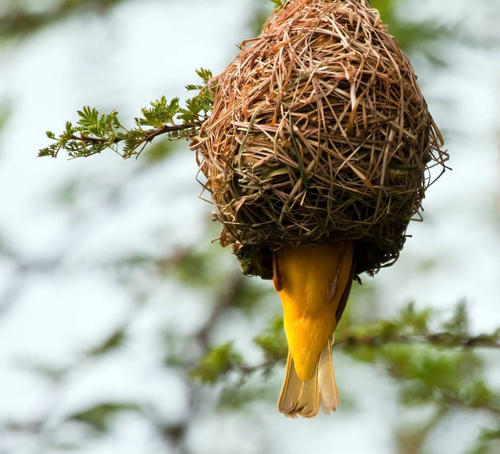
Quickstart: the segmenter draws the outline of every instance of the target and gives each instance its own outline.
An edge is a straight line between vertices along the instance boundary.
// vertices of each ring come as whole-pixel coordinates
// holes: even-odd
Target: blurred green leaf
[[[394,344],[382,346],[377,350],[376,359],[384,364],[391,375],[402,381],[402,392],[401,396],[404,403],[411,404],[436,403],[445,406],[453,406],[484,407],[489,405],[496,406],[492,402],[493,394],[486,386],[482,378],[482,363],[477,355],[469,351],[454,351],[437,349],[426,345],[401,345]]]
[[[0,104],[0,133],[2,129],[3,129],[7,122],[10,116],[11,112],[11,103],[7,102],[3,102],[1,103]]]
[[[202,249],[196,248],[187,251],[179,256],[172,271],[177,279],[181,282],[190,286],[211,287],[218,272],[215,263],[210,261],[216,259],[218,251],[211,247]]]
[[[274,293],[271,285],[264,285],[255,278],[245,277],[242,281],[237,293],[234,296],[232,306],[241,309],[247,313],[247,314],[259,307],[259,303],[266,297]]]
[[[99,345],[93,348],[87,352],[87,355],[93,357],[97,356],[101,356],[112,351],[117,349],[122,346],[126,339],[126,328],[122,327],[114,332]]]
[[[484,430],[481,435],[481,439],[482,438],[486,440],[500,440],[500,428],[496,430]]]
[[[455,311],[451,319],[443,323],[443,329],[446,333],[452,337],[459,338],[468,335],[469,331],[469,323],[465,300],[461,302],[455,307]]]
[[[43,377],[53,382],[59,382],[71,371],[70,367],[58,366],[54,366],[38,362],[27,360],[19,361],[19,366],[23,369],[35,374],[39,376],[39,378]]]
[[[283,326],[283,317],[279,316],[272,319],[263,333],[254,338],[255,344],[259,346],[263,351],[268,360],[278,360],[286,358],[288,350],[288,348]]]
[[[241,356],[233,350],[232,342],[229,342],[213,348],[207,352],[196,367],[191,373],[192,377],[207,383],[214,383],[223,375],[232,369],[233,366],[241,364],[242,360]]]
[[[413,334],[426,334],[428,331],[428,326],[430,318],[432,313],[430,309],[425,309],[420,311],[416,311],[414,303],[410,303],[410,304],[401,310],[400,314],[399,319],[396,323],[403,325],[406,331],[408,331]]]
[[[372,7],[376,8],[380,13],[383,23],[387,24],[389,28],[389,32],[393,35],[401,48],[408,53],[419,52],[429,58],[432,63],[443,64],[443,61],[439,57],[439,49],[435,44],[441,40],[448,38],[451,39],[456,39],[458,35],[456,27],[450,25],[446,26],[436,20],[430,19],[424,22],[415,22],[412,17],[406,17],[401,14],[401,9],[404,4],[405,0],[371,0]]]
[[[417,422],[398,428],[396,435],[397,450],[398,454],[421,454],[424,452],[423,447],[427,438],[433,430],[446,415],[446,412],[438,410],[426,420],[422,422]]]
[[[219,397],[218,404],[218,410],[229,410],[233,411],[242,409],[246,405],[259,401],[265,400],[270,402],[274,402],[276,398],[276,391],[263,383],[260,386],[256,385],[249,385],[238,383],[237,384],[224,387]]]
[[[176,143],[169,140],[159,140],[156,142],[154,142],[149,146],[148,151],[144,156],[145,160],[147,164],[152,165],[156,164],[164,160],[172,155],[175,151],[179,149]]]
[[[18,1],[14,1],[0,9],[0,39],[11,38],[23,38],[32,35],[42,28],[61,21],[74,15],[79,15],[91,13],[103,14],[113,7],[130,0],[63,0],[46,4],[47,7],[40,10],[35,9],[28,4]]]
[[[72,415],[67,419],[87,424],[99,432],[106,432],[113,417],[120,413],[127,412],[140,412],[139,406],[133,403],[102,403]]]
[[[468,454],[497,454],[500,450],[500,429],[483,429],[479,438],[475,446],[466,453]]]

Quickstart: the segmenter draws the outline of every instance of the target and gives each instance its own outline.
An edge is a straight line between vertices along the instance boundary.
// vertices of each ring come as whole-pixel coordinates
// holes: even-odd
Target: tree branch
[[[150,106],[141,109],[142,116],[135,118],[135,127],[127,128],[118,120],[118,112],[115,110],[108,114],[101,114],[94,108],[86,106],[77,112],[79,118],[75,124],[67,121],[64,131],[58,136],[51,131],[46,132],[47,137],[54,142],[39,151],[39,157],[57,157],[61,150],[65,150],[70,158],[85,157],[100,153],[106,149],[110,149],[116,152],[126,159],[141,154],[145,146],[161,135],[166,135],[170,140],[189,139],[197,133],[208,116],[213,104],[215,86],[212,80],[212,72],[202,68],[195,71],[202,80],[203,84],[197,85],[189,85],[185,87],[190,91],[198,91],[196,95],[186,100],[185,105],[181,106],[179,98],[174,98],[168,101],[164,95],[159,99],[150,103]],[[118,144],[123,144],[123,148],[118,148]]]
[[[452,335],[446,332],[437,332],[420,335],[394,335],[386,336],[382,334],[374,336],[357,336],[350,334],[343,338],[336,338],[335,346],[341,348],[351,348],[365,346],[376,347],[392,343],[397,344],[426,344],[438,347],[451,348],[487,348],[500,349],[500,344],[499,333],[487,334],[482,334],[475,336],[458,336]]]
[[[467,336],[456,338],[450,338],[450,334],[443,332],[425,334],[423,335],[404,335],[386,336],[382,335],[372,336],[358,336],[350,334],[344,337],[337,337],[334,346],[334,351],[338,349],[345,349],[363,347],[371,347],[375,348],[390,344],[417,345],[415,344],[429,345],[451,349],[456,348],[472,349],[477,348],[485,348],[500,349],[500,341],[497,337],[496,333],[491,335],[483,334],[475,336]],[[243,374],[251,373],[269,369],[273,367],[278,363],[284,361],[285,357],[272,358],[256,365],[247,365],[239,363],[233,364],[233,369]]]
[[[183,131],[189,129],[195,129],[200,127],[204,122],[198,122],[183,124],[166,125],[160,128],[152,129],[144,131],[144,142],[151,142],[155,138],[161,135],[166,134]],[[118,136],[120,137],[114,137],[111,141],[101,137],[96,137],[81,135],[71,135],[69,139],[80,142],[84,145],[87,146],[91,144],[105,144],[108,146],[112,144],[117,144],[126,140],[126,137]]]

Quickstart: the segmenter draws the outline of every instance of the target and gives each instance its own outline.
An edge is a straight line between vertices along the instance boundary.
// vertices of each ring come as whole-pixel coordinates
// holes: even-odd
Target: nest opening
[[[312,244],[356,239],[356,272],[374,273],[396,261],[404,244],[409,220],[421,217],[421,204],[427,188],[444,170],[448,155],[443,149],[443,139],[429,112],[410,62],[381,23],[378,12],[358,0],[290,0],[270,16],[259,37],[247,43],[226,70],[214,79],[214,104],[211,115],[190,145],[196,150],[201,171],[206,178],[204,186],[211,194],[216,210],[216,216],[223,226],[220,239],[222,246],[230,245],[240,261],[244,273],[270,278],[270,258],[272,251],[289,244]],[[438,175],[432,170],[435,166],[442,172]]]

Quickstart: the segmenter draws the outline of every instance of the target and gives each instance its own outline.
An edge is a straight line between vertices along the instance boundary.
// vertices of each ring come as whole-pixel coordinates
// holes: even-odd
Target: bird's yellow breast
[[[334,243],[314,246],[286,247],[279,251],[277,255],[281,284],[280,296],[282,301],[284,312],[284,325],[289,347],[298,377],[304,381],[310,378],[313,374],[321,352],[336,327],[336,309],[342,296],[345,287],[350,278],[352,259],[352,244],[346,254],[346,247],[340,247]]]

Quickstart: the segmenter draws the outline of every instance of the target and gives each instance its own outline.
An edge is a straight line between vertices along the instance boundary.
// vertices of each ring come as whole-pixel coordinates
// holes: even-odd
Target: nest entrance
[[[260,36],[248,43],[224,72],[215,78],[215,101],[211,115],[191,145],[196,150],[201,171],[206,177],[205,188],[211,193],[218,219],[223,225],[220,241],[223,246],[230,245],[240,260],[244,272],[270,278],[269,252],[288,244],[313,244],[351,239],[356,241],[356,272],[373,272],[397,260],[406,238],[405,233],[409,220],[421,217],[421,202],[433,178],[432,168],[437,166],[444,170],[447,154],[442,150],[443,140],[420,91],[411,64],[382,24],[377,11],[357,0],[291,0],[269,18]]]

